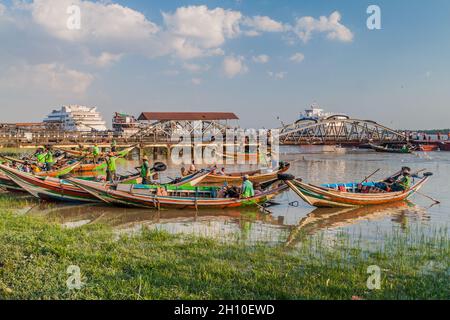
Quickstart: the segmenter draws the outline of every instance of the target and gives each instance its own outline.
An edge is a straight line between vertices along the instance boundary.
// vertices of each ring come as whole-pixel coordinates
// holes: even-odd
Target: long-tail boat
[[[18,186],[32,195],[38,198],[46,200],[52,200],[72,202],[99,202],[99,200],[83,190],[69,183],[64,180],[50,177],[40,177],[27,173],[2,165],[0,165],[0,170],[7,176]]]
[[[69,181],[75,185],[83,189],[104,202],[115,205],[158,209],[165,208],[177,208],[181,209],[188,208],[197,210],[202,208],[219,209],[248,206],[256,206],[269,200],[279,193],[289,188],[282,182],[277,186],[272,185],[263,191],[250,198],[228,198],[218,197],[218,187],[186,187],[166,186],[165,189],[168,195],[158,195],[158,186],[138,185],[126,185],[120,184],[113,188],[97,183],[74,178],[70,178]]]
[[[375,145],[373,144],[369,144],[370,147],[377,152],[392,153],[396,153],[405,154],[412,153],[412,149],[408,146],[400,148],[393,148],[382,146]]]
[[[418,151],[426,152],[430,152],[437,151],[439,149],[438,145],[430,144],[420,144],[418,147]]]
[[[99,202],[100,200],[84,190],[70,183],[65,179],[60,179],[48,177],[37,177],[31,174],[26,173],[0,164],[0,170],[4,173],[0,173],[0,186],[13,191],[25,191],[38,198],[45,200],[72,202]],[[183,178],[177,179],[172,182],[173,186],[187,185],[193,182],[197,181],[206,176],[209,172],[205,170]],[[122,184],[135,184],[137,175],[123,176],[119,182]],[[107,183],[101,183],[102,185],[110,186],[113,184]]]
[[[362,193],[358,192],[358,187],[361,183],[343,183],[332,185],[316,186],[312,184],[305,183],[299,179],[285,180],[286,184],[303,200],[310,205],[317,207],[353,207],[385,204],[405,200],[411,196],[423,186],[433,173],[425,173],[423,177],[421,178],[408,189],[404,191],[392,192],[384,192],[381,190],[377,192]],[[364,186],[373,187],[375,184],[371,182],[361,184]],[[335,185],[339,189],[334,189]]]
[[[439,143],[439,147],[441,151],[450,151],[450,142],[448,141],[444,141],[446,142],[441,142]]]
[[[76,171],[80,172],[97,171],[105,170],[107,166],[107,164],[105,160],[102,161],[98,163],[86,163],[82,164],[78,167],[77,167]],[[136,146],[132,146],[128,148],[127,148],[116,153],[115,156],[118,158],[123,158],[127,156],[132,150],[136,148]],[[103,156],[101,155],[98,157],[100,158]],[[63,151],[65,150],[60,150]]]
[[[272,181],[278,180],[278,175],[286,172],[290,167],[289,163],[281,163],[277,171],[265,172],[261,169],[257,170],[243,172],[225,173],[227,174],[210,173],[206,178],[201,181],[201,184],[205,186],[221,186],[225,184],[232,186],[238,186],[242,185],[244,175],[248,175],[249,180],[253,183],[257,183],[262,184]]]
[[[75,150],[64,148],[59,148],[57,149],[61,151],[68,154],[80,157],[93,157],[92,151],[87,151]],[[122,150],[115,152],[115,155],[119,157],[123,157],[125,156],[137,146],[133,145]],[[99,157],[103,157],[107,155],[107,152],[103,152],[99,154]]]
[[[5,191],[14,192],[26,192],[26,190],[25,190],[16,183],[8,176],[6,175],[2,172],[0,172],[0,188],[7,190]]]

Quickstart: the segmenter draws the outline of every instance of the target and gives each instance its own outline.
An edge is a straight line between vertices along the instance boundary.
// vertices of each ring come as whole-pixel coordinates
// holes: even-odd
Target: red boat
[[[418,146],[418,151],[428,152],[437,151],[439,147],[437,146],[439,145],[429,144],[422,144]]]
[[[441,142],[439,146],[440,150],[443,151],[450,151],[450,142],[448,141],[446,142]]]

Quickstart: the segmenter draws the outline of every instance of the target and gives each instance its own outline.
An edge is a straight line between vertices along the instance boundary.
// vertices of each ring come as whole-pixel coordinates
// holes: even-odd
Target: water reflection
[[[310,212],[296,220],[288,219],[289,209],[284,214],[263,214],[257,210],[231,209],[217,211],[171,210],[154,210],[121,208],[102,205],[65,205],[42,202],[32,204],[18,210],[21,214],[25,214],[42,217],[49,221],[58,223],[67,228],[78,228],[85,225],[96,224],[102,224],[111,226],[117,234],[133,234],[139,232],[144,228],[167,231],[172,234],[186,234],[211,238],[226,242],[243,242],[249,244],[257,243],[294,245],[304,236],[349,227],[354,227],[360,223],[384,220],[397,225],[404,229],[409,224],[409,219],[420,220],[430,219],[426,210],[409,202],[402,202],[394,204],[360,208],[330,209],[310,209]]]
[[[316,184],[341,181],[358,181],[377,169],[382,169],[373,179],[381,179],[405,165],[417,169],[425,168],[435,173],[428,184],[420,191],[441,201],[439,205],[430,208],[430,201],[418,195],[411,199],[414,203],[403,202],[395,204],[351,209],[315,209],[305,204],[292,192],[288,191],[280,195],[274,200],[280,204],[270,208],[272,214],[262,214],[257,209],[251,210],[246,209],[212,210],[198,212],[186,210],[166,210],[158,212],[153,210],[118,208],[101,205],[68,205],[40,202],[30,197],[20,197],[20,203],[24,202],[23,206],[16,210],[18,214],[26,214],[40,216],[69,228],[76,228],[91,224],[106,224],[112,227],[117,234],[132,234],[144,228],[163,230],[176,234],[183,233],[207,237],[227,242],[236,241],[250,244],[257,242],[283,244],[294,246],[306,236],[323,233],[331,237],[344,230],[368,240],[383,241],[377,234],[395,229],[405,230],[415,225],[427,228],[444,227],[450,222],[450,199],[450,152],[436,152],[426,156],[383,154],[372,152],[360,152],[341,154],[299,154],[294,152],[296,148],[291,148],[280,157],[291,162],[290,173],[303,178],[307,181]],[[164,156],[159,156],[158,161],[168,162],[169,168],[161,178],[163,182],[178,175],[180,167],[171,164]],[[134,171],[134,167],[138,164],[138,160],[134,155],[132,161],[120,161],[119,173],[124,174]],[[238,166],[228,168],[234,171],[251,169],[256,166]],[[299,201],[298,208],[287,204],[293,201]]]

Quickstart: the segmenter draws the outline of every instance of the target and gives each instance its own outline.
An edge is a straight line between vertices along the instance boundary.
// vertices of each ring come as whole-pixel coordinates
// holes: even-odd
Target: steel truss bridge
[[[407,142],[408,138],[404,134],[379,124],[370,120],[364,120],[352,119],[342,116],[334,116],[319,121],[313,120],[300,120],[292,124],[279,128],[279,138],[280,144],[291,145],[306,145],[311,144],[328,145],[332,144],[349,145],[359,145],[371,142],[378,144],[388,143],[393,144]]]

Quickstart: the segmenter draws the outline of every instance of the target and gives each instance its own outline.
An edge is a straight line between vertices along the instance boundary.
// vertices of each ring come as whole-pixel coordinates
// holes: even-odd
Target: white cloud
[[[261,55],[255,56],[252,57],[252,60],[256,63],[265,64],[269,62],[270,58],[268,55],[262,54]]]
[[[246,73],[248,71],[248,67],[246,66],[244,62],[244,58],[241,56],[236,57],[234,56],[226,56],[223,62],[222,68],[223,66],[223,71],[227,77],[232,78],[236,76],[237,75]]]
[[[298,52],[294,54],[290,57],[290,59],[289,60],[294,62],[299,63],[303,61],[304,59],[304,55],[302,53]]]
[[[4,6],[1,2],[0,4],[0,16],[2,16],[6,13],[6,9],[5,4]]]
[[[164,22],[167,28],[167,33],[173,48],[181,58],[190,58],[217,53],[219,48],[224,44],[226,40],[237,37],[240,33],[240,28],[239,23],[243,15],[238,11],[226,10],[221,8],[217,8],[210,10],[206,5],[199,6],[179,7],[173,14],[163,13]]]
[[[309,16],[305,17],[298,18],[294,27],[293,30],[302,41],[306,43],[311,39],[313,33],[326,33],[326,37],[331,40],[336,40],[344,42],[349,42],[353,40],[353,34],[347,27],[340,23],[341,15],[338,11],[334,11],[329,17],[322,16],[318,19]]]
[[[202,83],[202,79],[198,78],[192,78],[191,80],[192,84],[196,85],[200,85]]]
[[[268,74],[270,77],[275,79],[278,80],[284,79],[284,78],[287,74],[287,72],[275,72],[269,71]]]
[[[122,58],[123,54],[115,54],[107,52],[103,52],[97,57],[96,57],[89,55],[87,59],[87,62],[94,65],[98,67],[107,67],[117,62]]]
[[[128,42],[132,40],[146,40],[152,35],[158,32],[159,29],[157,25],[150,21],[141,13],[132,9],[116,4],[76,0],[35,0],[31,7],[33,20],[44,28],[55,37],[69,41],[83,41],[94,42],[123,41]],[[78,30],[72,30],[67,27],[67,21],[71,15],[67,13],[67,8],[72,5],[80,6],[81,20],[81,28]]]
[[[29,90],[29,89],[34,88],[45,91],[50,91],[65,94],[65,93],[84,94],[94,79],[93,75],[72,69],[68,68],[61,64],[51,63],[53,64],[41,64],[33,65],[23,64],[19,66],[14,66],[10,67],[0,80],[0,85],[12,88],[21,88]]]
[[[203,65],[191,63],[184,63],[182,67],[184,69],[193,73],[199,73],[207,71],[211,68],[210,67],[209,65]]]
[[[285,30],[285,28],[282,23],[276,21],[266,16],[256,16],[252,17],[246,17],[243,22],[243,24],[253,29],[253,32],[257,31],[266,32],[281,32]]]

